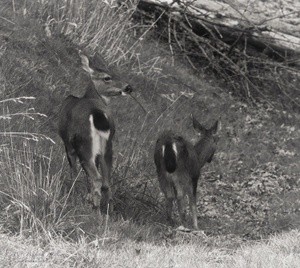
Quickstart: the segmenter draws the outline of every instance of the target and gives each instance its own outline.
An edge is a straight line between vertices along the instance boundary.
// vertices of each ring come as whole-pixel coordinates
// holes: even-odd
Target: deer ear
[[[199,123],[195,118],[192,113],[191,115],[193,122],[193,126],[196,131],[202,134],[205,134],[207,130],[206,129],[206,128]]]
[[[214,134],[217,132],[218,128],[218,121],[217,119],[213,126],[209,129],[210,132]]]
[[[79,55],[81,59],[82,68],[91,75],[94,72],[93,69],[90,68],[89,64],[89,60],[87,56],[85,55],[80,51],[79,50]]]

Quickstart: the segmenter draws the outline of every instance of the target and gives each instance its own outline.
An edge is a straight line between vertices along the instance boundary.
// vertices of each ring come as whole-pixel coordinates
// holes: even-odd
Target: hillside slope
[[[165,216],[164,201],[159,189],[153,159],[154,145],[159,133],[166,129],[173,129],[192,141],[196,138],[190,117],[191,112],[206,126],[210,126],[215,119],[220,118],[219,140],[217,152],[213,161],[203,168],[199,183],[198,198],[198,210],[199,226],[210,239],[234,237],[229,243],[235,244],[235,240],[261,239],[275,233],[299,228],[300,210],[299,186],[300,182],[300,116],[299,111],[288,108],[280,102],[272,101],[262,98],[258,101],[246,102],[229,92],[225,83],[207,68],[196,71],[181,56],[173,58],[169,45],[157,39],[151,28],[136,36],[143,29],[143,25],[129,23],[126,31],[118,24],[113,30],[110,23],[104,24],[102,33],[93,23],[104,21],[116,21],[128,15],[121,10],[116,11],[104,2],[100,4],[82,1],[80,14],[57,1],[50,2],[55,6],[38,4],[38,9],[25,1],[13,8],[12,1],[4,1],[1,7],[0,52],[0,103],[3,113],[1,117],[0,178],[0,221],[3,231],[40,239],[52,250],[53,237],[62,237],[78,243],[61,244],[72,248],[71,253],[62,253],[63,259],[71,265],[77,261],[73,254],[85,254],[80,243],[81,239],[90,241],[97,237],[105,238],[108,225],[113,238],[109,244],[118,259],[116,266],[126,257],[128,244],[132,251],[127,259],[130,264],[135,261],[142,265],[145,261],[154,262],[153,252],[167,252],[171,248],[170,258],[161,260],[164,264],[186,247],[184,242],[193,240],[193,235],[178,233],[170,228]],[[114,167],[113,174],[117,188],[115,199],[115,215],[107,223],[98,221],[92,217],[93,211],[78,193],[85,194],[85,177],[82,171],[77,182],[67,197],[61,194],[62,184],[69,179],[69,171],[62,142],[57,134],[57,113],[63,98],[70,94],[81,97],[85,82],[76,50],[83,47],[92,54],[98,52],[107,60],[107,68],[132,85],[136,97],[145,109],[146,114],[133,99],[113,100],[111,105],[117,128],[114,144]],[[186,254],[180,261],[188,260],[191,253],[197,258],[213,258],[214,265],[223,257],[233,263],[241,256],[241,262],[247,261],[250,248],[229,255],[216,248],[216,260],[206,249],[191,245],[191,252],[187,249]],[[98,252],[92,247],[88,261],[95,262],[107,257],[109,251]],[[289,261],[288,253],[292,252],[291,265],[297,260],[298,242],[297,246],[282,251],[284,261]],[[288,243],[300,235],[295,231],[279,242]],[[279,259],[270,252],[270,268]],[[149,240],[160,243],[158,247],[148,244]],[[268,261],[261,256],[257,263]],[[137,230],[131,226],[128,222],[137,224]],[[114,45],[118,40],[118,55]],[[85,256],[80,255],[80,261],[86,261]],[[8,262],[18,261],[9,256]],[[100,11],[107,7],[111,13]],[[10,252],[9,245],[3,252]],[[141,255],[138,243],[142,243]],[[103,256],[92,257],[103,252]],[[260,252],[259,246],[253,253]],[[109,41],[103,45],[105,37]],[[201,236],[196,243],[201,244]],[[114,38],[110,38],[114,29]],[[3,240],[10,239],[3,235]],[[170,244],[164,245],[166,239]]]

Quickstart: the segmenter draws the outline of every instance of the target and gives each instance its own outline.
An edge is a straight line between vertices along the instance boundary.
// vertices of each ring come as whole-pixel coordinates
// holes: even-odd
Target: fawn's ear
[[[204,134],[207,132],[207,129],[198,122],[193,115],[192,113],[191,115],[193,123],[193,126],[195,130],[199,133]]]
[[[218,128],[218,120],[216,120],[216,122],[214,124],[209,130],[212,134],[215,134],[217,132]]]

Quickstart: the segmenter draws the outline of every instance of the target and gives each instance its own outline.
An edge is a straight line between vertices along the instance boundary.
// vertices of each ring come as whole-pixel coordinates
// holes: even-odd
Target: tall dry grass
[[[3,113],[0,117],[1,126],[0,135],[1,144],[0,151],[0,205],[3,211],[1,215],[2,224],[10,231],[26,235],[41,235],[48,237],[64,230],[65,218],[68,213],[66,196],[61,195],[62,179],[62,168],[54,174],[51,172],[52,152],[54,141],[46,135],[27,131],[26,128],[21,131],[15,130],[16,126],[15,122],[16,118],[25,125],[27,120],[35,120],[39,117],[45,117],[45,115],[34,111],[33,109],[28,109],[22,110],[24,103],[29,102],[35,98],[29,97],[17,97],[1,100],[0,103]],[[18,112],[10,113],[9,103],[17,104],[19,108]],[[47,155],[41,152],[41,146],[48,146],[49,150]]]
[[[77,45],[87,50],[92,54],[99,52],[105,59],[109,65],[117,65],[123,68],[129,67],[134,73],[157,77],[161,74],[161,66],[164,59],[158,55],[144,55],[144,42],[150,32],[155,26],[160,17],[156,19],[153,23],[145,25],[137,23],[133,19],[133,15],[139,2],[135,0],[123,1],[109,0],[111,1],[85,0],[52,0],[50,1],[19,1],[13,4],[10,2],[5,6],[12,12],[17,20],[30,19],[34,17],[42,23],[46,34],[48,38],[63,36]]]
[[[45,29],[49,37],[52,35],[62,34],[70,38],[73,42],[94,52],[96,51],[105,56],[106,59],[109,64],[125,64],[135,58],[140,51],[143,38],[151,28],[149,26],[138,35],[137,30],[141,27],[133,23],[132,16],[136,8],[137,1],[128,1],[121,3],[113,0],[109,1],[67,0],[62,1],[56,0],[44,1],[37,2],[33,8],[37,10],[40,17],[45,22]]]

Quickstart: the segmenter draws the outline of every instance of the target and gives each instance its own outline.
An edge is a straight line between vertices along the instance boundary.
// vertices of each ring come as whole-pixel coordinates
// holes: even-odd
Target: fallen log
[[[239,11],[238,8],[228,4],[210,0],[183,1],[179,0],[169,1],[171,0],[140,0],[138,6],[138,10],[148,13],[156,14],[156,17],[163,13],[163,17],[169,22],[173,20],[182,25],[189,28],[191,32],[196,34],[200,37],[206,37],[217,39],[230,47],[230,50],[237,46],[250,46],[258,51],[274,59],[288,63],[291,66],[300,66],[300,30],[298,25],[289,24],[289,30],[285,23],[281,28],[280,23],[275,26],[272,22],[281,18],[268,19],[247,13]]]

